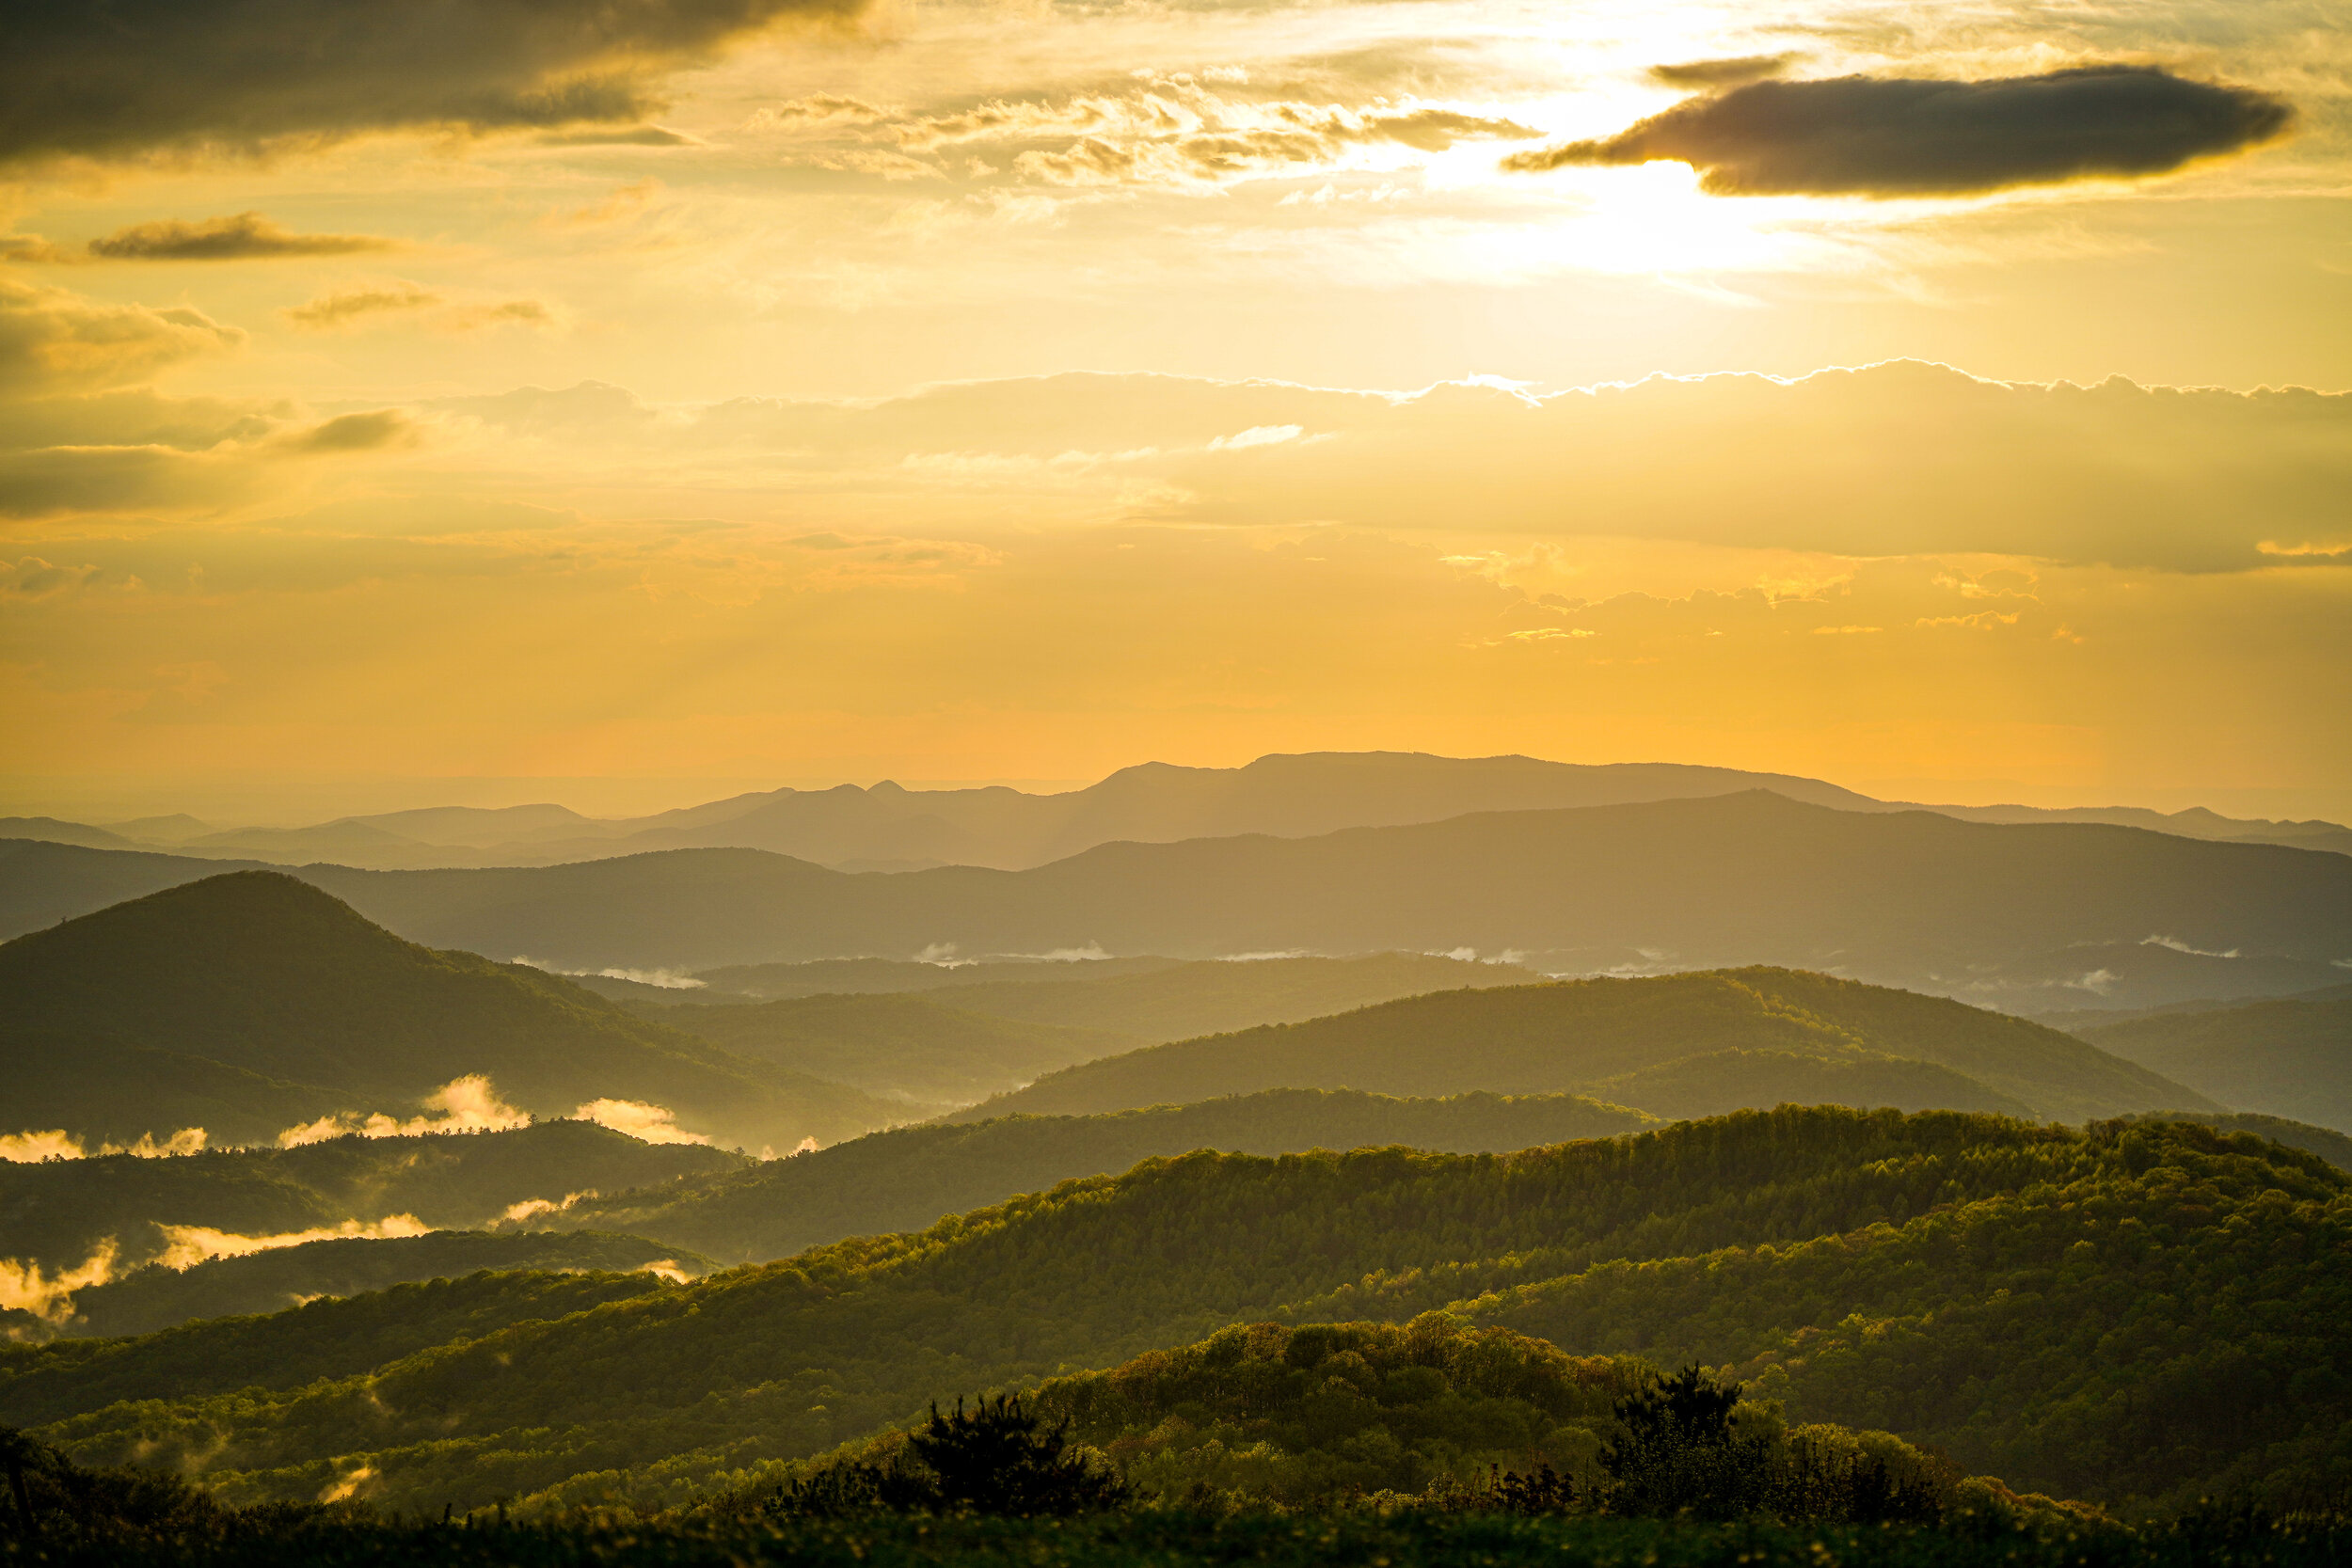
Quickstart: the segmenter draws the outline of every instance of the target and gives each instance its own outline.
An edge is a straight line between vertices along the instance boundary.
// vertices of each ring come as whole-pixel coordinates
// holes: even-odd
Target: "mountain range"
[[[437,807],[346,817],[307,827],[215,830],[184,815],[99,826],[42,817],[0,818],[0,835],[109,848],[168,847],[185,855],[295,863],[320,859],[369,868],[538,864],[688,847],[755,847],[848,870],[897,870],[952,863],[1018,870],[1042,864],[1114,841],[1158,842],[1253,833],[1303,838],[1354,827],[1415,824],[1477,812],[1551,809],[1706,797],[1764,787],[1793,799],[1856,812],[1912,809],[1801,776],[1677,764],[1568,765],[1518,756],[1455,758],[1396,752],[1271,754],[1239,768],[1202,768],[1147,762],[1079,789],[1040,796],[1002,786],[910,791],[894,783],[747,794],[639,818],[595,819],[552,803],[495,808]],[[2045,808],[1928,806],[1938,813],[1983,822],[2090,822],[2132,826],[2203,839],[2278,843],[2352,853],[2352,831],[2333,823],[2232,819],[2200,807],[2169,814],[2140,808]]]
[[[2090,824],[1980,825],[1928,812],[1856,813],[1752,791],[1700,799],[1561,810],[1483,813],[1404,827],[1356,828],[1309,838],[1237,837],[1109,844],[1024,872],[949,867],[894,875],[852,875],[752,849],[679,850],[533,868],[388,872],[313,864],[294,872],[411,941],[575,970],[691,971],[812,958],[1088,952],[1200,958],[1259,953],[1460,952],[1517,960],[1549,974],[1637,973],[1761,962],[1820,969],[2028,1012],[2084,999],[2120,1006],[2245,993],[2243,980],[2298,990],[2342,978],[2334,961],[2352,954],[2352,857]],[[211,863],[17,841],[0,855],[0,916],[16,929],[218,870]],[[2143,984],[2124,954],[2156,965]]]

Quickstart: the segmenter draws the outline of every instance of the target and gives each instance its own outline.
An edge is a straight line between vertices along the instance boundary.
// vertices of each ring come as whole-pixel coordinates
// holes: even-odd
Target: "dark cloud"
[[[534,139],[542,146],[632,146],[672,148],[707,145],[694,137],[659,125],[648,124],[607,129],[590,129],[544,133]]]
[[[1702,188],[1718,195],[1847,194],[1887,196],[1965,194],[2087,177],[2148,175],[2169,171],[2198,158],[2240,150],[2280,135],[2294,119],[2290,104],[2257,89],[2187,80],[2155,68],[2113,65],[1975,82],[1851,77],[1813,81],[1761,81],[1682,103],[1610,137],[1517,154],[1503,161],[1506,170],[1537,172],[1572,165],[1627,165],[1657,160],[1685,161],[1702,173]]]
[[[282,450],[297,455],[352,453],[414,444],[418,436],[414,425],[405,414],[394,408],[339,416],[284,438]]]
[[[211,261],[352,254],[390,248],[393,242],[374,236],[299,233],[283,229],[255,211],[192,223],[177,220],[162,220],[131,226],[88,243],[88,254],[98,259],[146,261]]]
[[[1648,73],[1654,80],[1677,87],[1711,89],[1734,87],[1782,75],[1796,57],[1787,54],[1768,55],[1755,55],[1652,66]]]
[[[328,140],[394,127],[437,127],[474,131],[643,121],[661,106],[655,88],[661,73],[783,18],[843,18],[862,9],[865,0],[603,0],[591,6],[538,0],[112,0],[10,7],[7,49],[0,52],[0,163],[60,156],[129,157],[158,150],[212,146],[248,150],[288,140]]]

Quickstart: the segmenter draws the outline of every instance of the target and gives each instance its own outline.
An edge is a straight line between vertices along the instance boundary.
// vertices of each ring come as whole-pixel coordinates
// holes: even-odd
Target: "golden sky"
[[[644,810],[778,783],[1089,779],[1136,760],[1232,765],[1268,751],[1380,748],[1752,766],[1912,799],[2191,804],[2258,816],[2352,815],[2352,33],[2338,8],[2269,0],[2133,5],[1407,1],[1246,4],[623,0],[594,8],[471,0],[364,9],[310,0],[121,0],[32,21],[0,72],[0,808],[97,819],[182,808],[238,820],[553,798],[590,811]]]

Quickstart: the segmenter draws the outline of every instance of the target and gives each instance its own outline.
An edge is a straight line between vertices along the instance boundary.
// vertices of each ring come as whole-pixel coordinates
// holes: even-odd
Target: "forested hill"
[[[977,1210],[1074,1178],[1123,1172],[1141,1161],[1204,1148],[1258,1154],[1393,1145],[1458,1152],[1504,1151],[1635,1130],[1651,1120],[1642,1114],[1572,1096],[1504,1097],[1476,1093],[1445,1100],[1405,1100],[1349,1091],[1276,1090],[1195,1104],[1079,1117],[1020,1116],[969,1125],[932,1124],[881,1132],[722,1176],[582,1201],[533,1223],[632,1232],[734,1261],[768,1260],[845,1237],[922,1229],[946,1215]]]
[[[714,1267],[710,1259],[638,1237],[590,1231],[495,1234],[475,1230],[438,1230],[420,1235],[373,1238],[327,1238],[199,1262],[183,1270],[156,1264],[75,1293],[72,1316],[56,1327],[72,1336],[112,1337],[152,1334],[191,1321],[276,1313],[323,1298],[362,1294],[414,1281],[461,1277],[485,1271],[654,1273],[667,1278],[699,1276]]]
[[[698,1035],[725,1049],[868,1090],[934,1103],[965,1103],[1015,1089],[1045,1072],[1164,1040],[1343,1011],[1374,1002],[1442,990],[1527,983],[1543,977],[1520,967],[1393,952],[1353,958],[1279,958],[1249,961],[1196,961],[1123,974],[1117,961],[1073,965],[976,965],[946,973],[984,977],[919,993],[820,994],[748,1004],[628,1002],[637,1014]],[[1083,971],[1099,967],[1114,973],[1085,978]],[[1033,977],[1042,969],[1063,970],[1048,978]]]
[[[2186,1125],[2036,1127],[1994,1117],[1815,1109],[1755,1113],[1497,1157],[1380,1149],[1278,1158],[1196,1153],[949,1219],[919,1235],[857,1241],[559,1316],[580,1287],[550,1275],[548,1314],[421,1351],[375,1298],[176,1331],[167,1356],[144,1339],[0,1353],[0,1421],[28,1422],[84,1460],[181,1465],[239,1497],[309,1497],[363,1466],[375,1497],[396,1507],[628,1497],[649,1504],[907,1419],[930,1402],[1196,1340],[1234,1321],[1405,1321],[1435,1307],[1535,1329],[1576,1354],[1633,1352],[1740,1365],[1803,1418],[1885,1428],[2025,1487],[2095,1499],[2193,1496],[2239,1484],[2343,1484],[2352,1386],[2328,1370],[2352,1361],[2352,1278],[2332,1264],[2352,1243],[2352,1179],[2301,1151]],[[389,1354],[370,1370],[318,1382],[316,1368],[363,1365],[362,1324],[376,1323]]]
[[[1775,1102],[1836,1098],[1837,1073],[1850,1073],[1849,1090],[1928,1095],[1913,1108],[2010,1109],[2069,1120],[2142,1110],[2218,1108],[2196,1092],[2052,1029],[1954,1002],[1801,972],[1760,968],[1632,979],[1602,979],[1413,997],[1328,1018],[1163,1045],[1070,1068],[961,1115],[965,1119],[1020,1112],[1080,1115],[1280,1087],[1351,1087],[1395,1095],[1438,1096],[1478,1090],[1515,1094],[1579,1092],[1671,1115],[1728,1108],[1690,1102],[1747,1088]],[[1891,1070],[1889,1057],[1913,1066]]]
[[[1009,1091],[1056,1069],[1133,1049],[1136,1038],[1101,1029],[1023,1022],[947,1006],[931,994],[883,993],[815,996],[745,1005],[677,1006],[626,1004],[642,1016],[703,1038],[730,1052],[853,1086],[871,1094],[898,1096],[928,1105],[960,1105]]]
[[[686,1144],[654,1145],[588,1121],[553,1120],[517,1129],[456,1135],[343,1136],[288,1148],[215,1149],[161,1160],[126,1154],[0,1165],[0,1257],[53,1275],[70,1272],[110,1244],[118,1272],[161,1257],[170,1242],[165,1227],[218,1231],[231,1237],[272,1237],[407,1216],[431,1228],[469,1228],[499,1220],[516,1205],[557,1205],[582,1190],[614,1192],[739,1170],[750,1162],[716,1148]]]
[[[1257,952],[1521,951],[1548,973],[1593,973],[1662,954],[1680,964],[1835,965],[1860,977],[2044,1006],[2061,995],[2047,964],[2081,943],[2137,942],[2154,931],[2191,948],[2327,960],[2352,951],[2352,858],[2270,846],[2204,842],[2111,825],[1980,825],[1921,811],[1861,815],[1758,793],[1557,811],[1495,813],[1295,839],[1250,837],[1105,846],[1025,872],[945,867],[898,875],[849,875],[753,850],[684,850],[538,868],[394,872],[309,866],[299,873],[411,941],[593,971],[610,966],[678,969],[862,955],[908,957],[943,943],[971,955],[1086,949],[1202,958]],[[19,905],[56,908],[77,879],[108,875],[105,850],[27,844],[11,851],[0,875]]]
[[[107,1076],[74,1072],[111,1043],[168,1052],[339,1101],[336,1109],[414,1115],[420,1101],[461,1076],[486,1074],[499,1096],[526,1112],[561,1117],[603,1098],[671,1107],[692,1131],[753,1147],[836,1138],[906,1118],[905,1109],[832,1083],[730,1054],[694,1037],[642,1020],[558,978],[459,952],[436,952],[393,936],[315,887],[278,872],[239,872],[169,889],[0,944],[0,1016],[13,1058],[40,1057],[48,1066],[0,1077],[0,1131],[56,1128],[86,1136],[168,1135],[173,1124],[122,1129]],[[214,1074],[189,1101],[185,1124],[235,1085]]]
[[[1536,982],[1545,976],[1519,964],[1392,951],[1345,958],[1286,956],[1242,961],[1196,961],[1150,972],[1076,981],[1044,981],[980,971],[972,984],[943,988],[932,998],[946,1006],[1024,1021],[1116,1031],[1147,1044],[1328,1015],[1395,998],[1449,990],[1483,989]]]
[[[2074,1032],[2095,1045],[2189,1085],[2231,1106],[2352,1132],[2352,995],[2323,995],[2256,1002],[2199,1011],[2168,1011],[2105,1025],[2076,1026]]]

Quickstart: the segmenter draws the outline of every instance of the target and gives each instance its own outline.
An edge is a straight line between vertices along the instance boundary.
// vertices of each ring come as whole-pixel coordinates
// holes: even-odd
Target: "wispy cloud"
[[[99,260],[155,261],[204,261],[342,255],[391,249],[393,242],[377,236],[294,232],[275,223],[258,212],[195,221],[161,220],[131,226],[87,242],[87,254]]]

